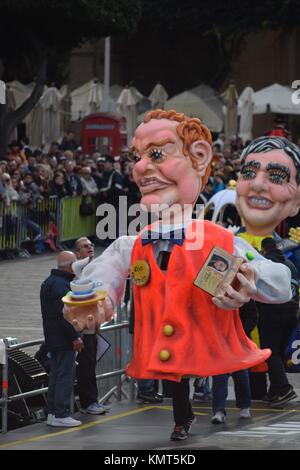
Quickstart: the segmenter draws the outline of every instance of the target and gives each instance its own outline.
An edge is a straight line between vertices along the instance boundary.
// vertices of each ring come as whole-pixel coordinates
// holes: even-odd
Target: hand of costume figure
[[[83,348],[83,342],[81,338],[77,338],[79,339],[73,341],[73,349],[77,352],[81,352]]]
[[[103,322],[110,321],[114,313],[110,299],[106,298],[105,300],[91,306],[81,307],[71,307],[65,305],[63,311],[64,317],[68,322],[72,324],[76,331],[81,331],[84,329],[94,333],[99,327]]]
[[[254,273],[253,269],[249,263],[243,263],[240,268],[243,273],[238,273],[237,278],[240,284],[238,290],[236,290],[230,285],[224,286],[222,291],[215,297],[214,296],[212,300],[215,305],[220,308],[226,310],[238,309],[246,303],[248,303],[253,295],[256,294],[257,290],[255,283]]]

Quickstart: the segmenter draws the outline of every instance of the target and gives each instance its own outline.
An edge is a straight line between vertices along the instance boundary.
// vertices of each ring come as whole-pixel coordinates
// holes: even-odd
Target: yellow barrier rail
[[[60,215],[60,228],[59,241],[62,242],[79,238],[83,236],[94,236],[96,228],[96,202],[93,198],[93,203],[94,211],[92,215],[82,216],[80,214],[80,206],[82,202],[82,197],[73,197],[71,198],[64,198],[61,200]]]

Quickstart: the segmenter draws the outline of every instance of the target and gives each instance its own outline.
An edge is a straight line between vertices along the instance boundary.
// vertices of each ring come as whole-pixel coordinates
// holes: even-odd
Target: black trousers
[[[193,416],[192,408],[189,397],[190,393],[189,379],[182,379],[180,383],[174,382],[170,382],[172,391],[173,411],[174,420],[176,425],[184,426],[187,420]]]
[[[258,325],[261,348],[268,348],[272,350],[272,354],[267,361],[270,384],[269,394],[272,395],[284,393],[288,390],[289,384],[285,370],[283,359],[283,354],[293,330],[297,326],[296,310],[289,310],[283,307],[282,311],[270,311],[272,310],[260,312]]]
[[[84,349],[77,355],[77,359],[78,364],[77,369],[77,373],[78,391],[80,402],[82,408],[86,408],[93,403],[98,401],[98,393],[95,368],[96,368],[96,363],[97,337],[95,333],[91,335],[83,335]]]

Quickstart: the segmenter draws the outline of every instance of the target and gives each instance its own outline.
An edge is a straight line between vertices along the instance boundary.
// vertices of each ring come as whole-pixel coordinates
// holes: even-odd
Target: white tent
[[[280,85],[276,83],[272,85],[256,92],[254,100],[255,102],[254,110],[254,114],[263,114],[267,112],[277,113],[284,114],[300,114],[300,109],[299,105],[293,103],[292,96],[295,90],[287,86]]]
[[[191,91],[185,91],[168,100],[165,104],[165,110],[175,109],[178,112],[183,112],[188,116],[195,117],[199,118],[211,131],[218,132],[222,131],[223,125],[223,120],[218,112],[211,107],[208,101],[205,100],[195,93]]]
[[[216,124],[214,124],[214,127],[218,127],[221,132],[224,122],[223,104],[216,90],[215,90],[209,86],[204,84],[200,84],[200,85],[190,90],[188,90],[200,97],[207,107],[209,107],[215,116]],[[210,129],[214,131],[211,127]]]
[[[239,135],[245,143],[248,140],[252,140],[253,136],[252,134],[253,120],[253,115],[255,94],[253,89],[249,86],[247,86],[240,95],[238,104],[240,117]]]

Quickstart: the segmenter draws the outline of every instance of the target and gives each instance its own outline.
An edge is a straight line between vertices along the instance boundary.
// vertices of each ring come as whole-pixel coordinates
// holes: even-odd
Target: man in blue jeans
[[[230,374],[221,374],[213,377],[212,395],[213,415],[211,422],[214,424],[221,424],[225,422],[226,416],[225,406],[228,393],[228,381]],[[251,402],[251,397],[248,370],[246,369],[231,374],[233,379],[236,398],[236,404],[237,408],[240,408],[240,418],[245,419],[251,418],[250,410]]]
[[[47,425],[55,427],[75,427],[81,425],[81,421],[73,419],[70,415],[70,405],[75,375],[75,360],[77,352],[81,351],[83,344],[79,335],[70,323],[65,320],[63,316],[63,303],[61,299],[70,289],[70,283],[74,277],[72,270],[72,263],[76,261],[75,255],[72,252],[64,251],[59,254],[57,261],[57,269],[52,269],[49,277],[43,282],[40,292],[41,309],[43,320],[43,326],[46,348],[50,352],[51,358],[47,401],[48,403],[48,412]]]

